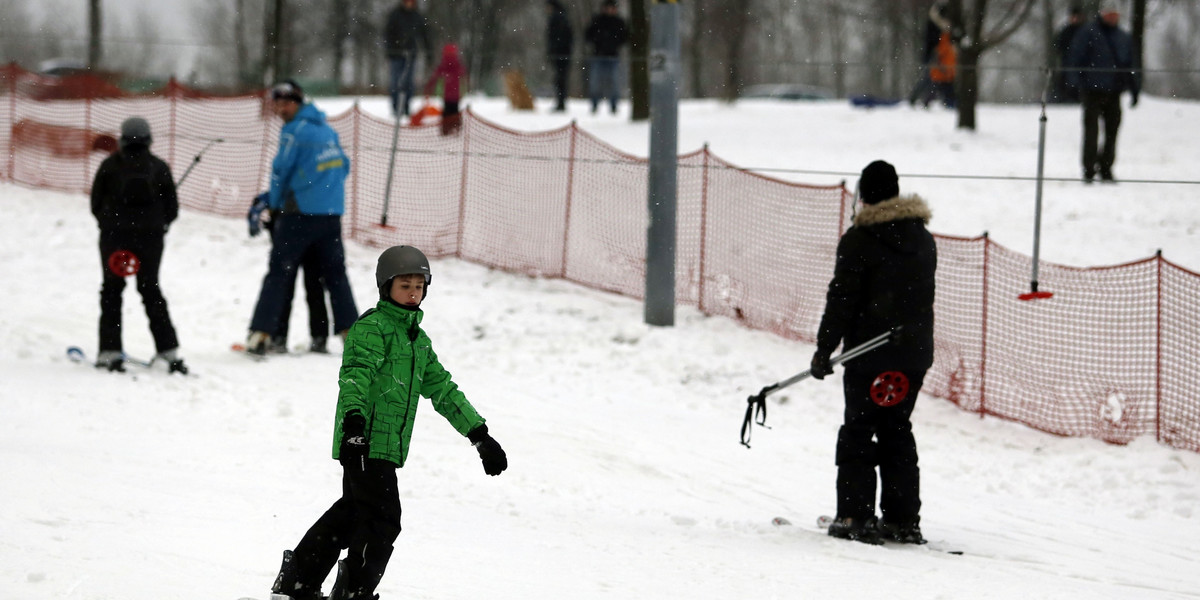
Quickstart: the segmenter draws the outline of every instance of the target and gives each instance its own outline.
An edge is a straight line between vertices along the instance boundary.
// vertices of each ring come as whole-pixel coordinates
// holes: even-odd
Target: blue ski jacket
[[[338,135],[327,123],[324,114],[311,104],[304,104],[291,121],[284,124],[281,130],[278,152],[273,160],[268,200],[269,207],[284,214],[327,215],[342,215],[344,211],[344,183],[349,171],[349,160],[341,148]]]

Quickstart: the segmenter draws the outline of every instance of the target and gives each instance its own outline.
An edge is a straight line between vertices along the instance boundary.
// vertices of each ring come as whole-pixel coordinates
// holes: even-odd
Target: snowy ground
[[[529,279],[449,260],[437,261],[425,324],[441,356],[509,453],[511,469],[499,478],[485,477],[474,450],[426,405],[408,465],[400,473],[405,528],[379,592],[384,599],[538,599],[1005,598],[1200,598],[1200,456],[1141,439],[1126,447],[1050,436],[1014,424],[961,412],[945,401],[923,397],[914,416],[923,469],[924,529],[937,546],[964,550],[959,557],[919,548],[872,547],[829,539],[810,525],[817,515],[833,511],[833,452],[841,405],[839,378],[802,382],[772,398],[769,430],[757,429],[752,451],[736,443],[746,395],[806,367],[812,348],[680,308],[674,329],[644,327],[638,302],[552,280]],[[306,355],[253,363],[227,350],[244,332],[265,266],[267,240],[246,238],[244,222],[185,212],[168,237],[162,281],[194,377],[168,376],[158,369],[110,375],[65,360],[68,344],[95,352],[98,284],[95,226],[83,197],[4,185],[0,246],[0,448],[0,599],[196,599],[265,597],[281,556],[338,494],[340,471],[329,455],[338,358]],[[1029,176],[1036,168],[1037,106],[982,107],[979,133],[955,132],[950,112],[901,109],[859,111],[842,104],[706,103],[686,104],[681,114],[681,151],[710,142],[715,153],[744,166],[855,172],[873,158],[889,158],[901,172]],[[1043,258],[1078,266],[1123,262],[1163,249],[1167,257],[1193,269],[1200,267],[1200,188],[1192,184],[1091,186],[1065,181],[1047,183]],[[960,235],[990,232],[999,243],[1027,252],[1032,232],[1033,182],[903,178],[902,189],[922,193],[935,207],[934,231]],[[1129,179],[1196,179],[1200,105],[1147,98],[1126,116],[1117,175]],[[1046,174],[1066,178],[1077,176],[1078,108],[1052,107]],[[645,155],[647,128],[572,105],[581,125],[625,150]],[[562,125],[570,116],[511,113],[497,102],[473,101],[482,116],[529,131]],[[348,268],[361,309],[371,300],[375,249],[349,246]],[[125,291],[126,350],[147,357],[152,347],[135,291]],[[297,302],[291,341],[303,342],[305,310]],[[824,184],[841,176],[788,174],[789,178]],[[792,528],[769,525],[777,514],[793,520]],[[333,113],[349,101],[321,103]]]

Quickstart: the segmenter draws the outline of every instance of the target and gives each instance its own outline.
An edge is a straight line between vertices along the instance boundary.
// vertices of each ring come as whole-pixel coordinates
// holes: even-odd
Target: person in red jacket
[[[461,126],[461,116],[459,112],[459,102],[461,98],[461,86],[460,81],[466,78],[466,72],[455,44],[446,44],[443,48],[442,58],[425,86],[425,95],[429,96],[434,92],[438,81],[443,80],[443,105],[441,122],[442,134],[447,135],[457,131]]]

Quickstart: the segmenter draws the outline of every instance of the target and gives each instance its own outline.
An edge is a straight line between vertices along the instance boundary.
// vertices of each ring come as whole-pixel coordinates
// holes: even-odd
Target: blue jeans
[[[397,116],[410,114],[409,103],[414,91],[414,74],[416,59],[416,53],[390,59],[390,68],[389,89],[393,114]]]
[[[618,75],[619,57],[594,56],[589,59],[589,93],[593,113],[597,110],[601,99],[607,98],[612,112],[616,113],[619,96],[618,87]]]
[[[280,329],[284,306],[290,303],[291,295],[287,291],[294,290],[297,271],[305,254],[311,249],[314,253],[325,285],[329,292],[334,319],[334,332],[339,333],[349,328],[357,319],[358,315],[345,267],[339,215],[285,215],[280,217],[274,228],[268,272],[264,279],[250,326],[251,330],[276,334]]]

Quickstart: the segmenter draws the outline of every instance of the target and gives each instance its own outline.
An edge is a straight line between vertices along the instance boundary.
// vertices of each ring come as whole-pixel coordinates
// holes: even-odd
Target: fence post
[[[84,154],[82,161],[83,172],[82,185],[82,191],[86,194],[90,193],[90,190],[88,174],[89,160],[91,154],[90,151]],[[90,133],[91,129],[91,116],[93,99],[89,97],[84,99],[84,122],[83,129],[85,133]]]
[[[358,227],[358,196],[359,180],[361,172],[360,155],[360,128],[361,114],[359,100],[356,99],[351,110],[353,139],[351,167],[351,175],[353,182],[350,199],[351,215],[350,238],[357,241]]]
[[[571,212],[573,197],[573,178],[575,165],[577,134],[578,129],[576,120],[572,119],[570,127],[570,134],[567,181],[566,200],[564,215],[562,242],[562,252],[559,277],[566,279],[569,243],[569,234],[571,218]]]
[[[702,151],[702,181],[701,190],[699,251],[698,296],[698,308],[702,314],[707,314],[705,306],[706,270],[706,256],[708,183],[709,178],[710,158],[709,143],[705,141]]]
[[[458,223],[457,246],[454,253],[457,258],[463,258],[462,248],[465,224],[465,205],[468,169],[469,137],[472,128],[471,124],[474,120],[473,112],[468,108],[464,113],[462,132],[463,145],[462,156],[462,165],[460,179],[460,190]]]
[[[989,268],[991,249],[990,235],[985,230],[983,234],[984,248],[984,254],[982,280],[983,280],[982,299],[980,381],[980,388],[979,411],[981,419],[986,415],[986,384],[987,350],[989,283]]]
[[[1155,404],[1156,412],[1155,425],[1156,439],[1157,443],[1163,443],[1161,432],[1162,428],[1162,297],[1163,275],[1163,263],[1162,250],[1158,249],[1156,253],[1156,349],[1155,356],[1156,361],[1155,370]]]
[[[176,165],[176,138],[178,134],[177,129],[177,99],[179,95],[176,91],[177,87],[175,78],[172,76],[169,81],[167,89],[170,103],[170,112],[169,127],[170,133],[169,156],[169,164],[173,166]]]
[[[16,82],[18,75],[18,68],[15,61],[9,63],[8,73],[9,79],[10,113],[8,126],[10,134],[9,137],[8,158],[8,174],[7,179],[10,181],[15,181],[15,152],[14,141],[11,134],[13,125],[17,123],[16,102],[16,95],[17,91]]]

